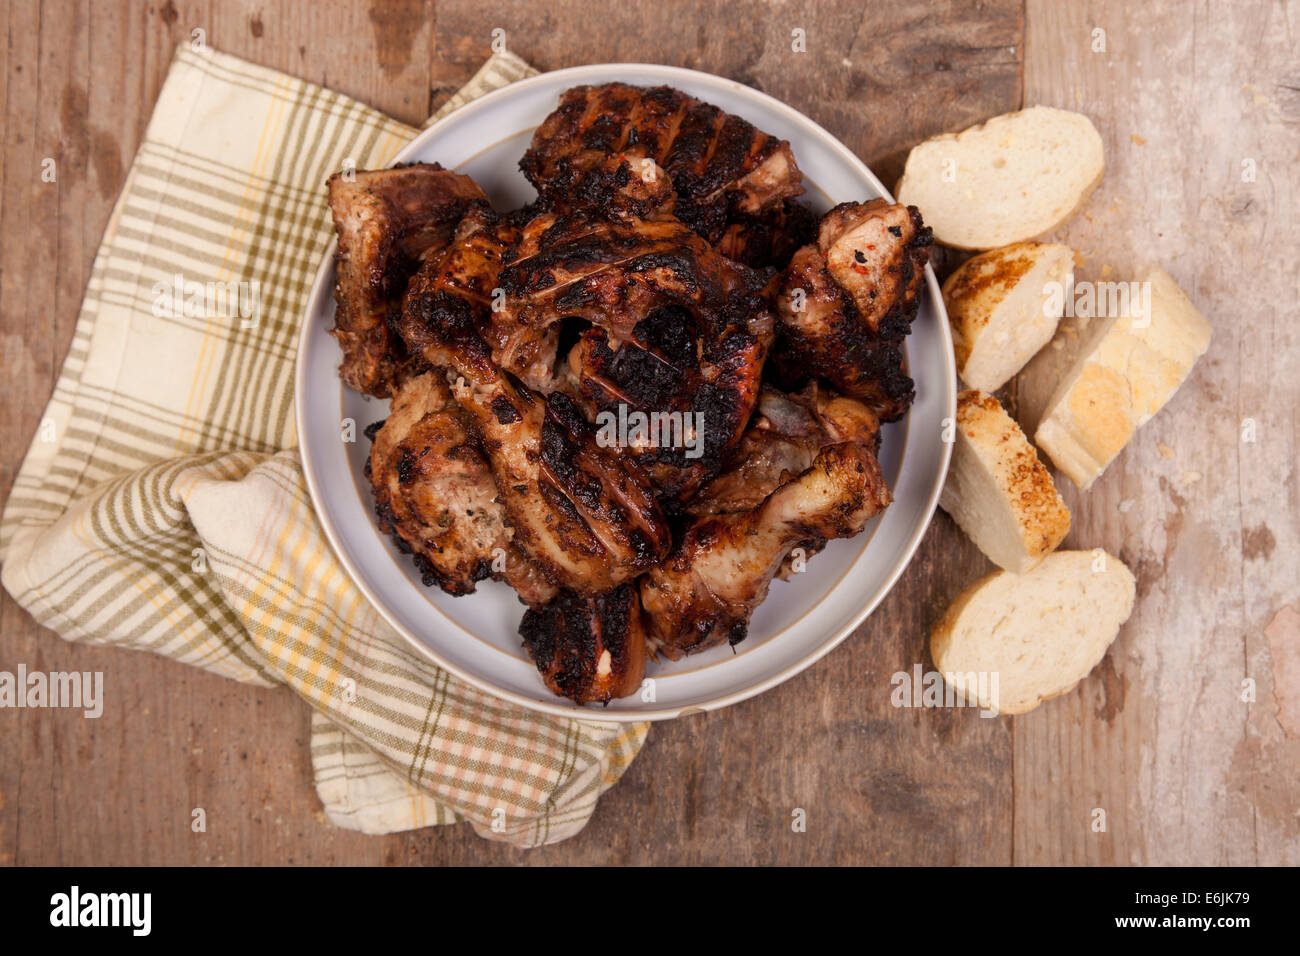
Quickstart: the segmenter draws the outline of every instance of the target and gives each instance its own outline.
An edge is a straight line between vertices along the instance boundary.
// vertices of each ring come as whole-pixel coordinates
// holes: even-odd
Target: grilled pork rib
[[[338,238],[336,297],[336,326],[332,331],[345,354],[339,373],[344,382],[360,393],[387,398],[396,384],[417,369],[386,321],[398,307],[407,282],[423,257],[449,242],[457,222],[474,204],[487,204],[486,196],[470,178],[435,165],[419,163],[390,169],[337,173],[328,180],[329,202]]]
[[[866,204],[848,203],[833,208],[821,221],[817,243],[800,248],[777,283],[778,342],[772,368],[778,382],[793,389],[814,377],[828,381],[844,394],[865,402],[886,422],[902,417],[915,395],[913,383],[904,370],[903,341],[917,312],[918,294],[933,237],[915,208],[874,200]]]
[[[788,143],[758,130],[744,120],[666,86],[649,88],[614,83],[597,86],[579,86],[566,91],[559,104],[538,129],[519,166],[544,199],[553,190],[565,191],[568,183],[612,153],[635,160],[650,159],[668,173],[677,196],[676,216],[710,242],[718,242],[733,215],[753,215],[803,191],[801,176]]]

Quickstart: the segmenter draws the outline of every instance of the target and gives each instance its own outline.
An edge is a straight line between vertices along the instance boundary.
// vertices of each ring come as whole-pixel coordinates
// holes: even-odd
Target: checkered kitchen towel
[[[294,351],[311,280],[333,234],[323,182],[350,158],[360,168],[383,166],[418,132],[338,94],[213,51],[180,47],[97,254],[66,363],[4,510],[0,541],[4,586],[36,619],[69,640],[146,649],[249,683],[288,685],[314,707],[311,752],[317,788],[331,821],[374,834],[468,819],[481,835],[529,847],[559,841],[582,829],[602,792],[617,781],[643,744],[647,728],[540,716],[480,693],[414,655],[354,587],[331,551],[312,510],[297,454],[292,405]],[[238,282],[261,302],[257,322],[190,316],[154,306],[178,274],[187,281]],[[516,56],[497,55],[443,110],[448,111],[487,91],[536,72]]]

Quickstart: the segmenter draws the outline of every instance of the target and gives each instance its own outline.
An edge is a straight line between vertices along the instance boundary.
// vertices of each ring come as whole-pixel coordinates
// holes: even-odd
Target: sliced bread
[[[974,389],[958,394],[953,457],[939,503],[988,558],[1001,567],[1014,573],[1026,573],[1057,547],[1070,529],[1070,512],[1057,491],[1050,474],[1019,427],[995,398]]]
[[[978,250],[991,249],[1035,237],[1065,221],[1100,181],[1104,166],[1103,140],[1088,117],[1078,113],[1042,106],[996,117],[955,135],[938,136],[913,147],[896,190],[899,203],[916,205],[938,241],[954,248]]]
[[[1171,398],[1210,343],[1211,326],[1167,273],[1153,266],[1138,281],[1138,288],[1148,290],[1149,296],[1140,291],[1132,300],[1128,315],[1117,314],[1098,319],[1082,355],[1068,371],[1051,398],[1035,435],[1036,443],[1080,489],[1088,488],[1125,446],[1133,434]]]
[[[942,291],[952,331],[958,373],[969,387],[992,393],[1009,381],[1053,337],[1063,312],[1066,291],[1073,283],[1074,253],[1067,245],[1021,242],[975,256],[958,268],[945,282]]]
[[[1020,714],[1071,690],[1099,663],[1132,611],[1135,595],[1135,578],[1122,562],[1100,550],[1094,551],[1054,552],[1024,576],[996,570],[959,594],[931,634],[930,647],[936,669],[968,700],[978,695],[980,707],[1006,714]]]

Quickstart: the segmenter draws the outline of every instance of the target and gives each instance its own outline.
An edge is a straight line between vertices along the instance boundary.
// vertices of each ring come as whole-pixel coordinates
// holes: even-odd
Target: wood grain
[[[1295,662],[1300,524],[1294,471],[1300,363],[1294,317],[1298,289],[1295,158],[1300,152],[1300,66],[1294,41],[1300,5],[1159,3],[1132,10],[1114,5],[1045,3],[1029,3],[1025,100],[1082,111],[1093,117],[1107,145],[1108,168],[1101,188],[1057,236],[1083,255],[1080,280],[1128,280],[1150,261],[1171,273],[1214,326],[1214,341],[1184,387],[1085,495],[1064,489],[1075,520],[1066,547],[1107,547],[1139,575],[1137,608],[1102,667],[1079,691],[1016,722],[1016,861],[1028,863],[1276,864],[1300,861],[1297,791],[1300,727],[1285,724],[1300,702]],[[1020,379],[1021,419],[1033,428],[1072,349],[1045,350]],[[1107,810],[1107,832],[1092,832],[1093,809]],[[1242,442],[1242,420],[1257,422],[1258,441]],[[1256,703],[1241,700],[1245,679],[1256,682]],[[1252,163],[1256,180],[1242,181]]]
[[[5,128],[0,214],[29,228],[0,230],[0,341],[7,384],[0,410],[0,494],[6,493],[63,360],[92,255],[176,45],[200,27],[214,47],[346,92],[409,123],[418,123],[479,67],[499,26],[509,47],[541,69],[620,59],[680,64],[732,77],[772,93],[824,124],[892,183],[915,140],[1036,101],[1088,110],[1108,137],[1112,177],[1087,212],[1094,217],[1118,196],[1152,208],[1071,240],[1095,244],[1118,270],[1135,251],[1154,251],[1216,323],[1215,355],[1077,512],[1077,540],[1120,548],[1141,569],[1142,605],[1107,662],[1079,691],[1014,722],[950,710],[893,709],[889,675],[924,661],[926,633],[950,598],[989,565],[941,514],[903,578],[861,630],[821,663],[771,693],[732,708],[655,727],[643,753],[576,839],[529,853],[484,842],[463,826],[370,838],[327,825],[311,785],[306,708],[290,692],[247,688],[153,656],[65,644],[0,596],[0,667],[103,670],[108,708],[97,722],[59,711],[0,711],[0,863],[774,863],[1295,862],[1295,700],[1295,618],[1296,488],[1278,468],[1295,458],[1294,390],[1293,334],[1274,302],[1295,300],[1296,269],[1267,250],[1293,248],[1297,97],[1293,6],[1201,12],[1197,39],[1177,47],[1179,80],[1158,54],[1167,37],[1186,37],[1190,6],[1171,4],[1131,25],[1116,2],[1063,12],[1056,4],[985,3],[699,4],[608,5],[594,18],[589,3],[327,2],[309,3],[8,3],[0,65]],[[1114,21],[1115,66],[1091,59],[1073,38],[1091,20]],[[1238,144],[1258,158],[1260,177],[1251,189],[1230,182]],[[1258,679],[1257,705],[1226,704],[1222,697],[1245,672]],[[1262,439],[1248,450],[1229,440],[1246,415],[1259,419]],[[1086,814],[1093,805],[1110,809],[1107,834],[1091,835]],[[40,182],[40,158],[57,158],[58,184]],[[1177,451],[1177,463],[1150,453],[1155,435]],[[190,833],[190,811],[205,808],[209,831]],[[1022,392],[1027,410],[1045,381],[1031,377]],[[1233,109],[1240,136],[1223,137],[1222,121]],[[807,811],[807,832],[791,831],[793,809]],[[806,53],[791,49],[794,29],[804,30]],[[1195,468],[1204,478],[1187,488],[1181,470]]]

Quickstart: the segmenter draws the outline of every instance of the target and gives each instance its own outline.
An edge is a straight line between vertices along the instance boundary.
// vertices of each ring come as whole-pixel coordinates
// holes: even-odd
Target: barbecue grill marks
[[[604,702],[636,692],[644,678],[647,656],[646,633],[637,589],[634,585],[624,584],[609,593],[587,597],[566,590],[548,604],[526,611],[520,626],[520,634],[525,646],[551,692],[580,703]]]
[[[784,269],[789,263],[794,252],[803,245],[816,241],[818,221],[810,209],[796,199],[785,199],[755,214],[737,214],[733,216],[716,244],[717,251],[732,260],[757,269]]]
[[[373,442],[365,470],[373,489],[380,530],[392,535],[399,550],[411,555],[426,587],[436,585],[453,595],[474,593],[476,583],[491,576],[509,582],[527,604],[545,603],[557,592],[514,545],[489,466],[465,418],[438,372],[428,371],[405,381],[394,393],[389,417],[366,431]]]
[[[493,362],[490,350],[479,334],[474,313],[466,301],[444,291],[407,297],[399,329],[408,347],[447,375],[453,395],[488,460],[514,544],[554,583],[588,595],[604,592],[651,567],[670,546],[670,533],[662,513],[640,475],[621,459],[618,450],[598,446],[591,428],[563,394],[540,395]]]
[[[611,218],[648,219],[672,213],[677,200],[669,174],[648,158],[630,158],[621,154],[589,152],[557,160],[554,175],[541,193],[536,209],[562,213],[584,210]]]
[[[548,208],[525,227],[499,276],[506,303],[496,321],[503,326],[536,329],[576,328],[576,344],[560,357],[555,388],[569,389],[593,422],[603,415],[676,416],[677,435],[685,437],[685,421],[693,430],[693,441],[633,443],[624,451],[646,474],[666,505],[690,493],[719,468],[721,454],[738,437],[752,410],[774,323],[760,274],[726,258],[667,211],[667,202],[653,209],[648,219],[633,214],[628,207],[594,209],[580,197],[553,195],[544,201]]]
[[[449,242],[456,225],[470,208],[487,202],[483,193],[471,179],[433,164],[419,163],[388,169],[334,174],[328,181],[329,202],[338,238],[336,298],[336,326],[332,331],[345,354],[339,372],[344,382],[360,393],[387,398],[398,383],[419,370],[420,363],[409,356],[389,327],[388,317],[397,310],[407,282],[421,260]]]
[[[495,306],[500,305],[499,277],[504,262],[521,235],[521,226],[514,217],[498,215],[486,206],[470,210],[458,225],[453,240],[443,251],[429,258],[411,280],[403,307],[419,309],[443,294],[459,299],[470,310],[481,339],[489,348],[491,361],[535,389],[548,389],[553,374],[556,357],[557,330],[508,321]]]
[[[671,179],[677,197],[676,216],[710,242],[718,242],[733,215],[755,213],[803,191],[800,174],[788,144],[754,128],[749,122],[667,87],[642,88],[618,83],[573,88],[565,93],[558,108],[541,124],[519,166],[543,196],[556,176],[563,182],[565,168],[593,164],[593,156],[607,154],[652,159]]]
[[[836,387],[868,404],[886,422],[902,416],[915,398],[914,382],[906,373],[903,341],[908,325],[886,338],[867,325],[850,296],[835,282],[825,268],[823,257],[813,246],[797,251],[783,276],[776,305],[779,314],[778,340],[769,369],[772,379],[785,389],[794,390],[815,377],[833,383]],[[798,296],[802,296],[802,312],[798,311]]]

